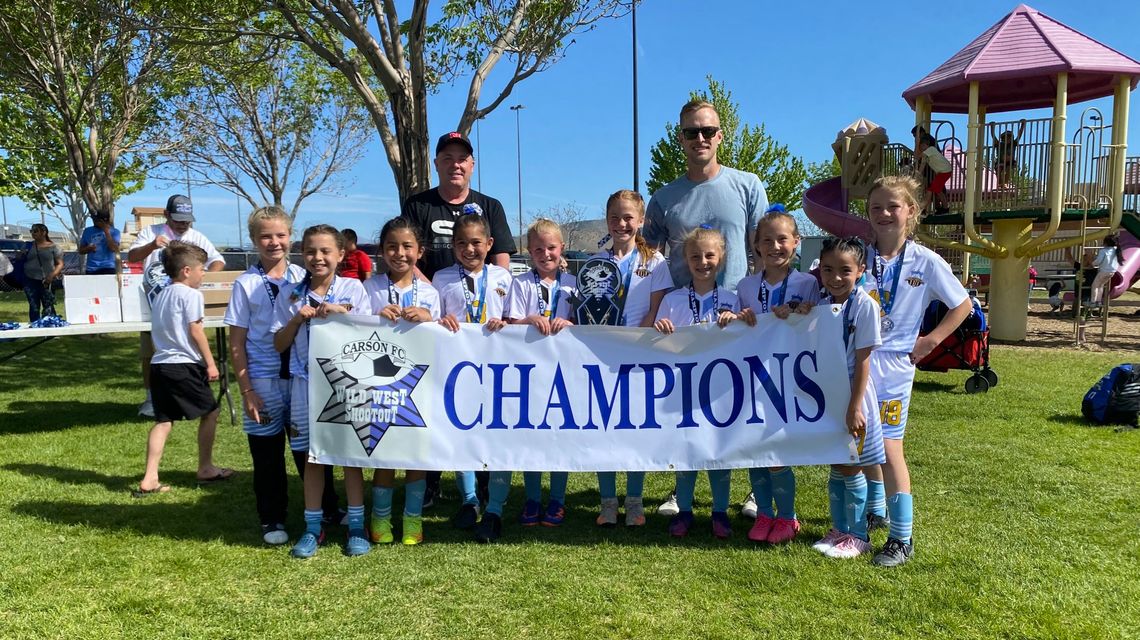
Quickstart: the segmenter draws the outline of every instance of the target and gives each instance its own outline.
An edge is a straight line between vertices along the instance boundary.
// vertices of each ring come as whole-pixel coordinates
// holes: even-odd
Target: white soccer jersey
[[[652,294],[661,291],[666,291],[673,288],[674,284],[667,262],[661,253],[655,251],[653,256],[642,265],[642,256],[635,250],[618,262],[622,283],[628,277],[630,282],[621,321],[622,326],[638,327],[650,310]],[[597,252],[593,257],[605,257],[613,259],[612,251]],[[631,266],[634,269],[631,276],[628,271]]]
[[[538,282],[537,272],[533,269],[514,278],[511,283],[507,298],[507,317],[513,320],[520,320],[532,315],[542,314],[548,318],[559,318],[568,319],[572,317],[571,299],[576,293],[576,276],[561,271],[557,282]]]
[[[298,312],[303,305],[319,306],[323,302],[341,305],[351,305],[349,313],[353,315],[371,315],[371,308],[368,297],[361,282],[354,278],[345,278],[334,276],[332,283],[324,296],[318,296],[302,284],[282,292],[283,297],[275,307],[274,322],[270,332],[275,333],[287,324]],[[290,354],[289,370],[291,375],[308,380],[309,327],[307,323],[298,329]]]
[[[909,353],[914,347],[925,311],[932,300],[939,300],[952,309],[963,303],[968,296],[964,288],[953,274],[948,264],[933,251],[908,240],[903,250],[890,261],[882,261],[874,247],[868,246],[868,261],[862,288],[880,305],[882,350]]]
[[[130,248],[134,249],[150,244],[159,235],[163,235],[172,240],[178,240],[201,247],[207,254],[206,268],[216,262],[224,262],[224,258],[217,250],[211,241],[200,232],[193,228],[189,228],[185,233],[179,236],[165,223],[149,225],[140,230]],[[158,248],[146,257],[143,264],[144,270],[161,259],[162,249]]]
[[[453,315],[460,322],[472,321],[481,324],[492,318],[503,318],[506,307],[506,300],[510,287],[512,278],[509,271],[496,265],[486,265],[477,271],[469,273],[460,264],[436,271],[432,284],[439,294],[441,303],[440,316]],[[484,288],[484,272],[487,276]],[[467,319],[471,313],[471,320]]]
[[[689,286],[685,286],[667,293],[662,301],[657,314],[657,321],[668,317],[676,328],[702,323],[715,323],[720,312],[725,311],[739,312],[738,296],[726,288],[718,286],[703,296],[693,293]]]
[[[369,297],[372,313],[377,314],[390,304],[396,304],[402,308],[417,307],[426,309],[430,314],[432,320],[437,320],[441,317],[440,308],[440,297],[435,288],[428,283],[418,278],[414,279],[412,284],[403,289],[392,285],[388,274],[381,274],[370,278],[364,282],[364,289]]]
[[[846,359],[849,377],[853,377],[855,368],[855,353],[857,349],[869,348],[878,349],[882,343],[880,332],[879,309],[878,305],[863,289],[855,288],[843,304],[832,303],[829,296],[821,300],[820,304],[832,305],[839,310],[845,331]]]
[[[275,300],[287,305],[289,296],[295,286],[304,278],[305,270],[299,266],[289,264],[283,278],[270,278],[256,265],[243,272],[234,282],[231,298],[224,317],[224,322],[229,326],[248,329],[245,346],[248,365],[248,374],[251,379],[264,378],[280,378],[281,357],[273,345],[273,327],[275,316]]]
[[[810,274],[792,270],[787,274],[786,278],[773,285],[766,282],[763,273],[755,274],[743,278],[736,287],[741,309],[750,308],[757,315],[771,312],[775,307],[794,302],[806,302],[814,304],[820,300],[820,286],[815,277]]]
[[[204,363],[204,358],[190,337],[189,324],[204,319],[204,299],[201,292],[180,282],[175,282],[162,290],[155,301],[152,309],[151,334],[154,345],[154,354],[151,360],[151,364]]]

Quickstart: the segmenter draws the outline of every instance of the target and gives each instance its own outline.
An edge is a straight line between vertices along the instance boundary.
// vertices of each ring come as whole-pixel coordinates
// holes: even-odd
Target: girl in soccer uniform
[[[514,278],[509,290],[506,316],[512,324],[531,324],[544,336],[552,335],[573,324],[570,319],[572,309],[571,298],[576,295],[576,278],[562,269],[564,243],[561,228],[550,219],[539,219],[530,226],[527,235],[527,248],[535,268]],[[564,506],[568,476],[568,472],[550,472],[550,499],[544,513],[541,501],[541,472],[528,472],[523,473],[526,496],[526,503],[519,519],[523,526],[541,525],[552,527],[560,526],[564,518]],[[511,472],[490,472],[490,486],[496,488],[490,495],[488,511],[497,509],[501,512],[511,480]]]
[[[274,347],[272,328],[277,302],[285,300],[292,288],[304,278],[305,270],[289,263],[288,256],[291,234],[291,221],[287,213],[279,207],[269,206],[254,210],[248,218],[249,236],[259,255],[259,261],[236,278],[224,320],[229,329],[229,346],[243,404],[243,430],[247,436],[253,467],[254,494],[264,541],[268,544],[283,544],[289,540],[285,527],[288,498],[288,484],[284,453],[290,405],[290,384],[287,354],[279,354]],[[308,452],[294,441],[292,454],[299,474],[303,477]],[[331,484],[326,487],[331,494],[331,515],[336,515],[338,499]]]
[[[761,272],[743,278],[738,284],[737,293],[740,299],[741,319],[753,326],[757,316],[768,313],[784,319],[793,311],[806,314],[819,299],[819,283],[812,275],[794,270],[793,265],[800,239],[795,218],[785,212],[782,205],[773,205],[759,222],[754,232],[753,247],[761,262]],[[749,468],[749,478],[757,512],[755,522],[747,535],[750,540],[774,544],[785,543],[795,538],[800,528],[795,509],[796,483],[791,467]]]
[[[432,282],[440,297],[440,323],[452,331],[458,331],[460,322],[484,324],[489,331],[496,331],[505,326],[504,315],[506,299],[511,283],[511,275],[505,268],[486,264],[486,257],[493,243],[488,221],[479,214],[473,213],[458,217],[453,228],[453,249],[457,263],[453,266],[437,271]],[[478,516],[478,502],[473,471],[456,472],[456,480],[464,500],[454,524],[463,530],[475,527]],[[475,534],[476,540],[483,543],[496,541],[501,535],[501,503],[494,507],[489,500],[487,511],[480,522]],[[490,491],[504,493],[492,483]],[[509,491],[509,476],[506,489]]]
[[[856,286],[865,269],[865,245],[857,238],[829,238],[824,241],[820,258],[820,273],[827,296],[821,301],[842,317],[842,337],[846,352],[847,369],[851,383],[851,396],[846,414],[846,425],[855,442],[859,459],[855,465],[832,465],[827,488],[833,528],[812,547],[832,558],[855,558],[871,551],[866,514],[867,484],[862,467],[882,464],[885,460],[883,438],[873,387],[870,382],[870,356],[881,343],[879,307],[866,291]]]
[[[640,232],[645,216],[645,203],[638,191],[620,190],[608,197],[606,208],[606,223],[612,243],[610,248],[593,256],[610,258],[617,263],[622,284],[615,301],[622,310],[620,326],[652,327],[662,300],[674,284],[667,263],[661,254],[648,246]],[[645,472],[626,472],[625,526],[641,526],[645,524],[643,493]],[[597,472],[601,501],[600,513],[596,520],[597,526],[616,527],[618,513],[615,472]]]
[[[670,292],[662,300],[654,327],[663,334],[670,334],[678,327],[713,322],[723,327],[736,318],[739,307],[737,296],[727,289],[717,286],[716,278],[723,265],[726,242],[720,232],[710,228],[700,227],[689,233],[683,244],[683,255],[692,276],[692,281],[689,285]],[[713,498],[712,517],[713,534],[718,538],[724,539],[731,536],[731,525],[727,515],[731,474],[731,469],[707,470]],[[669,532],[674,537],[686,537],[693,522],[692,505],[697,475],[697,471],[677,471],[676,476],[676,490],[679,512],[670,519]]]
[[[364,288],[373,312],[391,321],[430,322],[440,319],[440,298],[434,287],[416,277],[415,266],[424,253],[419,227],[406,218],[396,217],[386,223],[380,233],[380,254],[388,268],[387,273],[372,277],[365,281]],[[376,469],[373,476],[372,489],[373,504],[370,526],[370,539],[373,543],[389,544],[394,541],[391,518],[395,478],[395,469]],[[415,545],[423,541],[422,513],[426,486],[426,471],[408,469],[405,473],[405,505],[402,524],[402,542],[406,545]]]
[[[325,318],[331,314],[346,313],[370,316],[369,300],[359,280],[336,276],[336,268],[344,256],[345,240],[336,228],[324,224],[306,228],[302,240],[302,248],[307,274],[276,306],[273,327],[275,348],[279,353],[290,352],[289,363],[291,378],[291,436],[294,445],[309,450],[308,370],[309,348],[309,321],[313,318]],[[326,481],[325,466],[309,459],[304,477],[305,513],[305,532],[291,550],[296,558],[310,558],[324,541],[321,503]],[[364,527],[363,478],[361,469],[345,467],[344,471],[348,508],[348,530],[345,551],[348,556],[364,555],[371,547]]]
[[[934,252],[909,240],[917,225],[920,208],[918,183],[910,177],[888,176],[876,180],[867,198],[873,245],[868,248],[867,264],[863,287],[880,305],[880,327],[882,346],[871,354],[871,379],[879,406],[887,459],[879,471],[873,468],[864,469],[868,480],[868,511],[882,517],[885,478],[886,511],[889,518],[889,535],[886,545],[872,560],[878,566],[896,566],[905,563],[913,553],[912,532],[913,510],[909,473],[903,453],[903,442],[916,363],[926,356],[968,316],[972,307],[967,293],[944,260]],[[951,310],[932,332],[920,338],[918,334],[925,311],[932,300],[942,301]]]

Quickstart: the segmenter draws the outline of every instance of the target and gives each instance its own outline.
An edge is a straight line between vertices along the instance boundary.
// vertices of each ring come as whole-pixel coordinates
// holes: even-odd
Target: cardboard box
[[[119,284],[116,275],[66,275],[64,279],[64,296],[66,319],[70,324],[89,324],[122,321]]]
[[[234,281],[243,272],[237,271],[224,271],[220,272],[206,272],[200,290],[203,295],[205,306],[206,317],[223,317],[230,299]],[[121,287],[120,291],[123,321],[151,321],[150,307],[142,284],[144,278],[143,274],[123,273],[121,277]]]
[[[124,271],[120,277],[120,297],[123,322],[137,322],[150,320],[150,308],[142,285],[144,277],[141,273],[129,273]]]

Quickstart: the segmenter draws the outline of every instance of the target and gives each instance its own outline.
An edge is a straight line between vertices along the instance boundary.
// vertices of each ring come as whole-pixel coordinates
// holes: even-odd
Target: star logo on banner
[[[346,344],[345,353],[331,358],[317,358],[317,362],[333,391],[318,417],[319,421],[348,425],[352,427],[365,451],[370,457],[390,427],[407,427],[426,428],[426,423],[412,399],[412,392],[427,370],[429,365],[416,365],[405,358],[403,347],[381,341],[375,332],[369,340]]]

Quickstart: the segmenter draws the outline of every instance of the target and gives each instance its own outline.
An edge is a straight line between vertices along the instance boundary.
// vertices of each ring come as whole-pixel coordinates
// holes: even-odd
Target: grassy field
[[[676,543],[667,536],[665,519],[654,514],[642,530],[598,530],[592,523],[598,497],[592,475],[571,476],[567,524],[560,529],[507,527],[500,545],[478,546],[445,522],[457,505],[447,501],[428,513],[424,546],[377,548],[363,558],[347,559],[334,544],[303,563],[259,542],[245,439],[225,418],[219,431],[217,460],[242,472],[234,481],[201,489],[194,487],[195,449],[192,427],[178,425],[167,448],[162,479],[175,487],[171,493],[138,502],[127,491],[140,477],[148,423],[134,416],[139,400],[134,337],[53,340],[0,368],[0,638],[234,637],[555,638],[697,637],[882,638],[1130,638],[1140,627],[1140,431],[1085,427],[1079,416],[1080,395],[1110,366],[1137,355],[1000,347],[992,355],[1001,383],[987,395],[964,395],[965,372],[918,375],[908,452],[916,489],[916,558],[895,571],[875,569],[867,561],[828,561],[808,546],[828,528],[823,468],[798,469],[799,511],[805,530],[794,544],[776,549],[749,544],[742,519],[731,541],[715,541],[710,532],[707,485],[701,480],[697,524],[689,538]],[[0,297],[0,321],[22,315],[22,297]],[[663,496],[673,482],[667,474],[650,474],[646,496]],[[300,529],[300,486],[294,484],[291,530]],[[507,511],[512,519],[523,501],[518,476]],[[745,473],[733,477],[735,500],[747,493]],[[14,350],[15,344],[0,344],[0,356]]]

